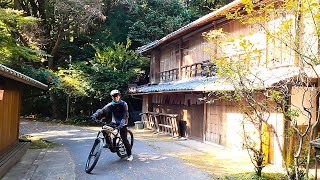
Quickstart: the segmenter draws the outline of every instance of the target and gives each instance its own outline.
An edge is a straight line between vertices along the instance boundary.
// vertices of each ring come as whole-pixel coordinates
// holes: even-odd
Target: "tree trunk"
[[[296,176],[295,179],[298,180],[299,180],[299,158],[301,151],[303,143],[303,136],[300,136],[298,132],[297,133],[299,137],[299,145],[297,151],[294,156],[294,162],[295,176]]]
[[[262,175],[262,168],[257,168],[257,172],[256,172],[258,177],[261,177]]]
[[[25,11],[26,15],[30,16],[30,14],[31,16],[30,11],[28,7],[28,2],[26,2],[23,0],[15,0],[14,3],[14,9],[23,10]]]
[[[60,30],[56,41],[54,46],[50,53],[51,57],[48,58],[48,68],[51,70],[55,69],[54,68],[54,59],[60,45],[62,41],[63,35],[63,30]],[[54,118],[58,118],[59,116],[59,112],[57,108],[58,107],[58,103],[56,98],[53,92],[50,92],[50,100],[51,102],[52,114]]]
[[[280,152],[284,152],[283,151],[281,147],[281,143],[280,143],[278,134],[274,128],[273,125],[268,124],[268,128],[272,131],[273,135],[274,133],[276,137],[275,139],[277,143],[277,145],[280,150]],[[287,177],[289,180],[290,176],[289,169],[288,170],[287,162],[285,160],[284,154],[282,153],[280,153],[282,158],[284,167],[285,167]]]
[[[53,48],[52,49],[50,53],[51,56],[53,56],[49,58],[48,61],[48,65],[49,69],[52,69],[50,70],[54,69],[54,59],[58,51],[60,45],[62,41],[64,36],[66,36],[64,35],[70,31],[71,30],[64,31],[62,27],[59,31],[56,41]]]
[[[39,17],[46,22],[46,18],[45,7],[45,0],[38,0],[38,7],[39,7],[38,9],[39,13]],[[44,24],[46,24],[45,22]]]
[[[60,32],[58,36],[58,37],[55,43],[53,48],[50,53],[51,57],[48,58],[48,68],[52,70],[54,69],[54,60],[55,56],[58,51],[59,45],[60,45],[62,41],[62,37]]]
[[[35,1],[33,0],[29,0],[31,7],[32,12],[31,13],[32,16],[37,17],[39,18],[38,9],[38,7]]]
[[[312,126],[310,134],[310,141],[314,139],[315,128],[316,128],[319,123],[320,113],[318,110],[317,113],[316,121]],[[310,143],[309,142],[308,151],[307,161],[306,168],[306,177],[308,178],[309,169],[310,165],[311,147]],[[320,109],[320,103],[318,106],[318,109]],[[320,102],[319,100],[318,102]]]
[[[58,104],[57,101],[56,97],[52,91],[49,91],[51,106],[52,113],[52,117],[56,119],[59,118]]]
[[[263,121],[261,120],[259,120],[259,139],[260,141],[258,154],[258,158],[256,164],[257,162],[257,176],[260,177],[261,177],[262,173],[263,165],[264,156],[263,149],[263,144],[262,146],[263,142],[262,139],[263,139],[262,137],[263,133]]]
[[[66,120],[70,119],[69,118],[70,106],[70,96],[68,95],[66,102],[67,103],[66,106],[67,106],[66,109]]]

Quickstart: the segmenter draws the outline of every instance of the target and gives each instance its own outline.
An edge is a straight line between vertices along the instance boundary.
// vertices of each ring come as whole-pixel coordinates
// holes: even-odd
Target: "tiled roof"
[[[5,66],[1,64],[0,65],[0,76],[2,76],[18,81],[23,83],[26,84],[37,87],[37,88],[44,89],[44,90],[48,89],[48,86],[34,79],[23,74]]]
[[[220,78],[216,77],[202,77],[200,78],[195,78],[187,80],[173,81],[175,82],[160,83],[156,85],[149,85],[141,86],[136,88],[136,94],[152,93],[171,92],[181,92],[196,91],[200,92],[209,91],[231,91],[235,89],[231,83],[227,83]],[[251,80],[250,86],[254,89],[260,89],[267,88],[281,81],[289,79],[298,75],[300,70],[298,67],[288,67],[284,68],[280,68],[271,70],[263,69],[257,69],[247,78]],[[309,76],[307,71],[304,72]]]
[[[217,79],[216,77],[211,77],[207,78],[195,78],[188,80],[183,80],[165,83],[162,83],[155,85],[144,86],[138,87],[136,93],[145,93],[158,92],[162,92],[171,91],[169,92],[176,91],[184,91],[182,92],[189,91],[204,91],[205,87],[209,86],[209,85],[214,83]]]

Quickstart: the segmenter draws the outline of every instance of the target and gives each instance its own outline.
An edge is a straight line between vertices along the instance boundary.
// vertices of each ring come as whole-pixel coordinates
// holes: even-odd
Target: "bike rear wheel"
[[[122,137],[116,137],[114,140],[114,144],[115,144],[117,149],[116,151],[117,155],[121,158],[123,158],[127,156],[127,152],[124,144],[121,138]]]
[[[116,145],[117,149],[116,154],[117,152],[117,155],[121,158],[123,158],[127,156],[127,152],[124,144],[121,138],[119,137],[118,137],[114,139],[114,144]],[[131,146],[131,150],[132,149],[134,140],[133,133],[129,130],[127,130],[127,137],[128,141]]]
[[[86,173],[90,173],[94,168],[97,163],[100,156],[103,145],[103,139],[101,138],[96,138],[94,142],[93,146],[89,154],[85,167],[85,171]]]

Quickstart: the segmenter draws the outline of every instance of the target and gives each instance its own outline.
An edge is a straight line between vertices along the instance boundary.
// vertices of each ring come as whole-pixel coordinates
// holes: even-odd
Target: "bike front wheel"
[[[85,171],[86,173],[90,173],[94,168],[97,163],[100,156],[103,145],[103,139],[101,138],[96,138],[94,142],[93,146],[89,154],[85,167]]]

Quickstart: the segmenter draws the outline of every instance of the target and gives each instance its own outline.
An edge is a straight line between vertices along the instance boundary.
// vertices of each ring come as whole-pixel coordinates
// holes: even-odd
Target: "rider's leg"
[[[105,138],[105,142],[104,147],[106,147],[110,146],[111,143],[109,134],[107,132],[103,131],[103,134]]]
[[[127,138],[127,126],[125,126],[120,129],[120,133],[121,137],[126,149],[128,157],[129,156],[131,155],[131,146]]]

